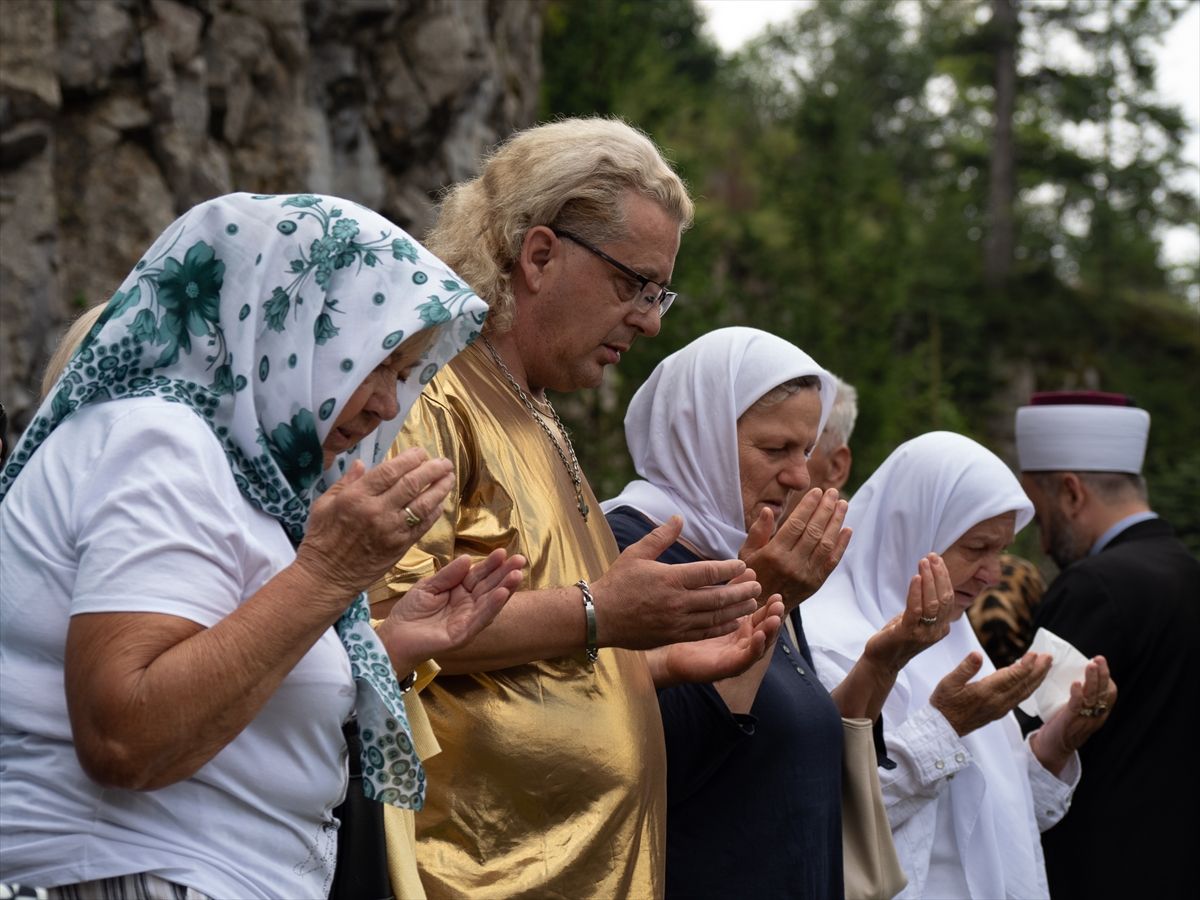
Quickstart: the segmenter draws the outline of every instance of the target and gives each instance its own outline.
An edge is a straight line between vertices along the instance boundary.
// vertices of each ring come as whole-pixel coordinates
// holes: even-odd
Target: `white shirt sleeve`
[[[176,615],[210,628],[242,601],[246,574],[243,570],[245,509],[222,448],[208,426],[189,408],[162,404],[149,411],[140,405],[113,421],[100,453],[94,460],[85,485],[77,492],[71,515],[79,561],[70,614],[101,612],[143,612]]]
[[[959,771],[973,763],[972,755],[946,718],[931,706],[925,706],[899,725],[884,730],[889,757],[897,763],[895,769],[879,771],[883,797],[891,825],[895,829],[924,806],[937,798],[946,785]]]
[[[1044,832],[1061,820],[1069,809],[1072,797],[1081,777],[1081,765],[1078,752],[1073,753],[1060,775],[1056,776],[1045,768],[1033,753],[1030,743],[1031,733],[1024,742],[1028,774],[1039,832]]]
[[[935,801],[947,783],[959,771],[973,763],[972,755],[944,716],[930,706],[925,706],[896,727],[888,723],[884,732],[889,757],[898,765],[892,769],[879,768],[879,774],[885,806],[893,831],[925,805]],[[830,691],[839,684],[853,665],[852,661],[830,651],[813,648],[814,664],[820,679]]]

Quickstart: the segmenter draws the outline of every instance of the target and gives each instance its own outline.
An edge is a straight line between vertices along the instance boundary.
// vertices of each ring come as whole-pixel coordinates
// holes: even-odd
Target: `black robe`
[[[1111,898],[1166,898],[1195,896],[1200,849],[1200,770],[1191,754],[1200,694],[1200,566],[1161,518],[1137,523],[1119,534],[1105,549],[1066,568],[1049,588],[1035,616],[1034,627],[1044,627],[1074,644],[1085,656],[1105,655],[1118,690],[1117,702],[1105,725],[1081,748],[1082,777],[1067,815],[1042,836],[1051,895],[1056,900]]]

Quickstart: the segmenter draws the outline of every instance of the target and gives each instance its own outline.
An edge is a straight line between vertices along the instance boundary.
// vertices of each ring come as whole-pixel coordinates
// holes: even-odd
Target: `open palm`
[[[752,614],[741,618],[736,631],[717,637],[697,641],[672,644],[660,649],[663,668],[670,683],[697,682],[711,682],[739,675],[759,660],[777,636],[784,613],[784,606],[778,594],[774,595],[771,600]]]
[[[951,618],[954,608],[954,590],[945,563],[938,554],[930,553],[918,562],[918,574],[911,579],[906,599],[906,610],[894,617],[867,640],[863,656],[874,661],[888,671],[898,672],[915,656],[942,639],[949,633]]]
[[[379,631],[399,674],[410,671],[418,664],[443,652],[461,647],[470,641],[494,619],[521,581],[525,558],[519,555],[509,557],[504,549],[496,549],[485,559],[472,565],[469,556],[460,556],[433,575],[416,583],[395,604]]]

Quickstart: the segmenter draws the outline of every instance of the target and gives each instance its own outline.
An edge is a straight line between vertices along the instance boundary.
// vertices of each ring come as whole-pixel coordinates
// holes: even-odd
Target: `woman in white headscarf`
[[[897,669],[944,633],[951,595],[939,561],[924,560],[919,578],[900,577],[900,592],[909,591],[910,608],[882,629],[861,663],[830,695],[814,675],[799,608],[836,565],[851,535],[841,527],[846,505],[834,491],[809,490],[806,463],[832,406],[836,382],[801,349],[764,331],[738,327],[709,332],[662,362],[632,399],[625,421],[627,442],[640,479],[603,505],[619,545],[625,547],[674,515],[683,515],[682,537],[659,560],[676,563],[741,556],[763,587],[763,596],[779,595],[760,615],[786,615],[787,630],[745,674],[715,683],[691,683],[685,661],[689,645],[674,645],[679,665],[664,680],[678,683],[659,692],[668,756],[668,830],[666,896],[721,898],[738,896],[842,898],[842,716],[874,719]],[[740,636],[716,640],[747,639],[748,623]]]
[[[0,476],[0,544],[3,556],[0,651],[0,877],[52,888],[52,896],[323,897],[330,889],[337,843],[336,808],[348,786],[343,722],[356,714],[362,745],[362,792],[379,801],[420,808],[425,789],[398,683],[421,660],[473,637],[497,612],[518,580],[522,559],[499,553],[472,568],[465,557],[427,581],[373,631],[363,593],[432,523],[454,478],[449,463],[416,450],[380,463],[423,384],[479,332],[486,305],[394,224],[355,203],[309,194],[271,197],[236,194],[205,202],[173,223],[138,262],[62,372]]]
[[[887,752],[897,768],[879,773],[899,858],[910,882],[902,897],[1031,898],[1048,896],[1039,835],[1064,815],[1080,773],[1076,749],[1102,722],[1116,694],[1102,656],[1089,663],[1085,679],[1073,687],[1071,701],[1024,744],[1011,709],[1038,686],[1051,665],[1048,655],[1030,654],[1006,669],[994,671],[962,613],[981,589],[998,578],[998,555],[1033,516],[1031,504],[1005,463],[977,443],[956,433],[934,432],[901,444],[855,494],[846,520],[856,535],[840,566],[805,607],[812,651],[822,681],[834,685],[851,666],[871,633],[903,607],[904,595],[897,582],[925,553],[938,552],[946,562],[955,591],[954,623],[947,638],[912,662],[901,674],[883,707]]]

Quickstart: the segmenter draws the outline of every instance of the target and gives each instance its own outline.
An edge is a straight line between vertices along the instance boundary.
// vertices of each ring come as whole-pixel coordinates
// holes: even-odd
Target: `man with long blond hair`
[[[546,394],[596,387],[639,336],[654,337],[675,295],[668,287],[681,235],[694,211],[685,186],[647,137],[619,120],[572,118],[519,132],[486,159],[480,176],[450,190],[428,242],[490,306],[485,334],[430,384],[394,449],[419,444],[454,461],[458,480],[439,521],[372,594],[379,614],[419,578],[461,555],[484,556],[499,546],[529,558],[526,580],[484,638],[437,660],[442,671],[422,695],[443,752],[428,762],[432,790],[417,820],[418,860],[429,896],[653,897],[662,895],[665,830],[665,750],[654,687],[682,680],[709,680],[742,670],[760,655],[780,620],[754,611],[759,587],[737,559],[670,567],[655,560],[680,534],[676,517],[621,554],[576,459],[573,444]]]

